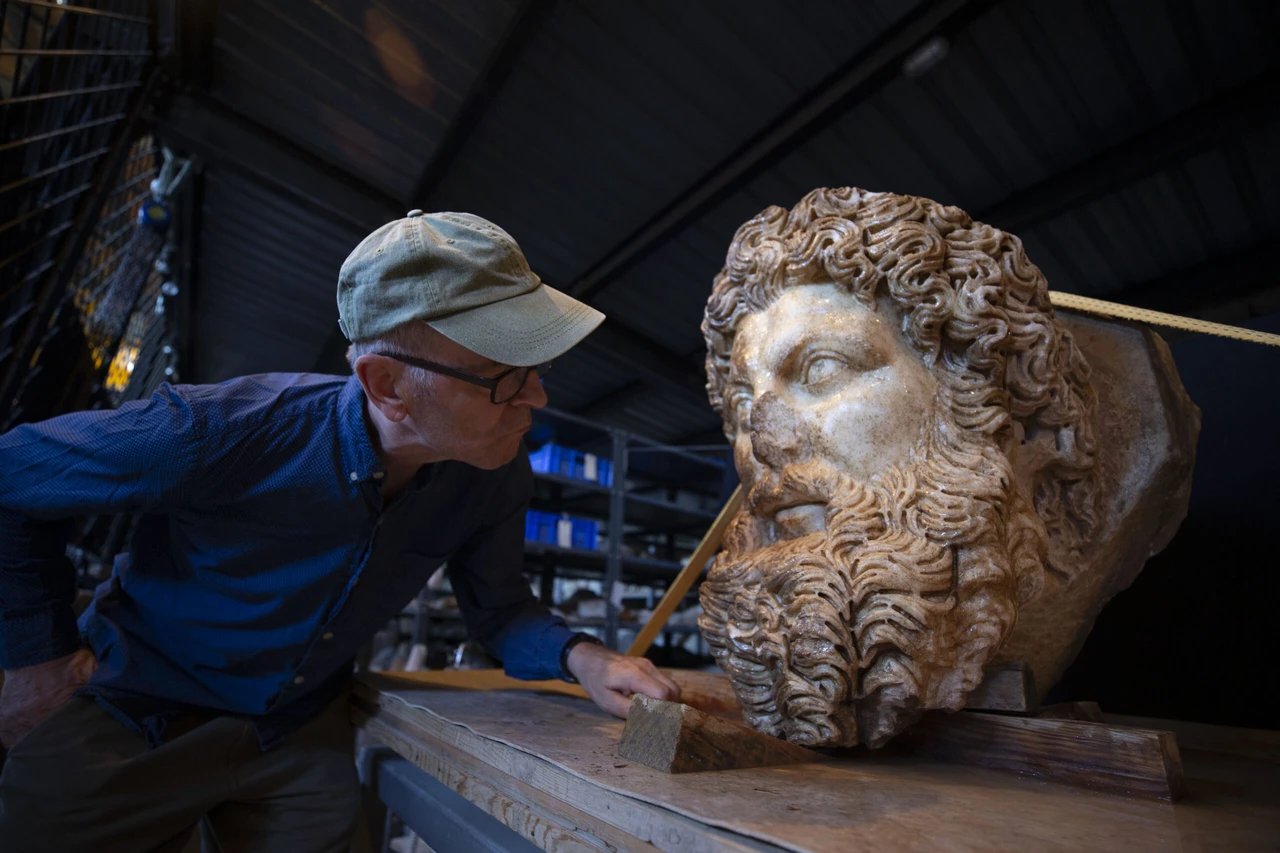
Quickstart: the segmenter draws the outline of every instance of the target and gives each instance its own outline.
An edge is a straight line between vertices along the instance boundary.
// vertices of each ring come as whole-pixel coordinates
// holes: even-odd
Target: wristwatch
[[[569,669],[568,664],[569,655],[573,648],[583,642],[599,645],[604,645],[600,639],[588,633],[579,632],[570,637],[564,646],[560,655],[560,664],[563,680],[572,684],[578,684],[578,680]]]

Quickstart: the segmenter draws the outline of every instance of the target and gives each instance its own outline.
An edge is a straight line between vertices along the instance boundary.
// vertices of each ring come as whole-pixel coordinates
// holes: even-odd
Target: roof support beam
[[[923,40],[935,35],[953,36],[994,4],[991,0],[935,0],[908,14],[883,36],[836,71],[769,125],[711,170],[693,186],[601,258],[568,288],[571,295],[588,301],[614,278],[662,245],[688,225],[857,104],[871,96],[900,73],[903,61]]]
[[[163,115],[157,117],[158,136],[172,147],[195,154],[207,164],[236,170],[308,207],[321,211],[333,220],[367,232],[405,213],[399,201],[372,188],[365,182],[304,149],[282,136],[207,97],[185,95],[176,98]]]
[[[1223,318],[1220,312],[1224,306],[1235,305],[1243,306],[1255,301],[1267,306],[1262,313],[1273,311],[1280,285],[1275,276],[1275,247],[1266,240],[1253,247],[1204,262],[1122,290],[1107,297],[1112,301],[1179,315],[1212,318],[1221,322],[1238,322],[1248,317]]]
[[[1200,152],[1221,144],[1267,122],[1275,119],[1274,94],[1280,85],[1280,67],[1274,66],[1244,84],[1215,96],[1206,102],[1010,196],[992,207],[974,214],[974,218],[1010,232],[1023,230],[1087,204],[1095,199],[1161,171]]]
[[[573,413],[585,418],[598,421],[607,421],[620,414],[633,405],[650,398],[653,388],[644,380],[637,380],[620,387],[597,398]]]
[[[1135,182],[1274,119],[1275,114],[1269,94],[1280,88],[1280,68],[1273,68],[1251,80],[1126,141],[1015,194],[988,209],[974,214],[974,218],[1010,231],[1025,231],[1037,224],[1080,207],[1105,194]],[[1238,265],[1247,252],[1152,282],[1138,285],[1113,296],[1119,301],[1179,313],[1202,310],[1205,305],[1194,298],[1205,295],[1204,281],[1224,282],[1221,264]],[[1188,298],[1196,303],[1190,307],[1165,303]],[[584,413],[607,401],[606,397],[588,404]],[[1234,282],[1248,281],[1248,275],[1231,276]],[[1221,284],[1216,284],[1212,292],[1221,295]]]
[[[468,140],[481,121],[484,114],[510,75],[522,54],[554,7],[554,0],[524,0],[522,7],[514,14],[509,27],[490,56],[467,96],[443,139],[429,159],[408,198],[408,202],[426,206]]]
[[[683,359],[656,344],[648,338],[614,321],[606,320],[599,329],[580,345],[586,352],[621,363],[628,367],[636,378],[662,393],[672,394],[683,401],[709,409],[705,388],[705,379],[701,371]]]

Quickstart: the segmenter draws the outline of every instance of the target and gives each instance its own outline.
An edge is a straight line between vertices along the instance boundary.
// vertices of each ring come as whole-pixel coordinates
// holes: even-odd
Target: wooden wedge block
[[[743,725],[712,716],[685,705],[636,694],[633,698],[619,748],[622,757],[668,773],[678,773],[749,768],[801,763],[820,760],[818,753],[757,732]]]
[[[965,707],[972,710],[998,711],[1013,713],[1033,713],[1037,705],[1035,684],[1031,668],[1024,663],[1014,662],[1000,665],[991,665],[984,668],[984,681],[966,697]]]
[[[956,713],[928,713],[918,724],[892,741],[897,749],[948,761],[1005,769],[1089,788],[1169,800],[1179,799],[1183,792],[1183,769],[1175,735],[1171,732],[1058,719],[1046,719],[964,711]]]

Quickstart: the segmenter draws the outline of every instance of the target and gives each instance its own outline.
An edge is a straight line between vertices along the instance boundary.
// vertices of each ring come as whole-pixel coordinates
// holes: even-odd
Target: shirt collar
[[[373,446],[365,413],[365,394],[357,376],[350,376],[340,393],[338,406],[339,412],[338,424],[345,477],[354,482],[380,477],[384,472]]]

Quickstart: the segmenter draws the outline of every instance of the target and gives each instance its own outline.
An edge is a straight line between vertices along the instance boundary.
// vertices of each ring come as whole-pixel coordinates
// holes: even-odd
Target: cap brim
[[[531,366],[553,360],[579,343],[606,319],[603,313],[543,283],[533,291],[508,299],[424,322],[460,345],[496,362],[513,366]]]

